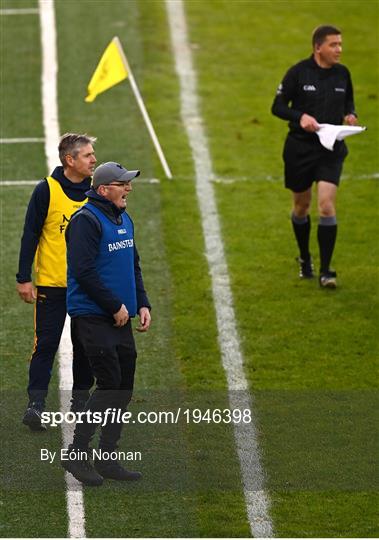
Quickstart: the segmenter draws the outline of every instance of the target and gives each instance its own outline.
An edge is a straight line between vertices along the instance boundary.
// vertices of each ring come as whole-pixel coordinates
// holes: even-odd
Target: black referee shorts
[[[343,141],[336,141],[333,151],[329,151],[320,144],[318,140],[304,140],[288,135],[284,145],[283,158],[285,165],[285,187],[297,193],[303,192],[309,189],[315,181],[323,180],[334,184],[338,187],[342,170],[344,160],[348,153],[346,145]]]

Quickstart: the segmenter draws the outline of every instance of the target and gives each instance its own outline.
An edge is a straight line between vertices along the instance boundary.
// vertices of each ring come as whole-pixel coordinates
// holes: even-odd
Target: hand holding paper
[[[349,136],[359,133],[366,130],[366,127],[357,126],[335,125],[325,123],[323,124],[319,124],[319,128],[316,132],[322,145],[329,150],[333,151],[334,144],[336,140],[342,140]]]

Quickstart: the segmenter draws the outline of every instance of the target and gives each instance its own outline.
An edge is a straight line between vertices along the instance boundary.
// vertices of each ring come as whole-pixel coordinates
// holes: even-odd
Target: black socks
[[[300,256],[303,261],[308,261],[310,257],[309,248],[309,241],[311,226],[310,216],[300,217],[295,216],[292,212],[291,220],[294,232],[299,249],[300,253]]]
[[[325,273],[329,271],[331,261],[335,245],[337,233],[337,223],[336,216],[330,217],[320,217],[318,226],[317,237],[319,246],[320,260],[320,273]],[[300,252],[300,256],[303,261],[308,261],[310,257],[309,248],[309,242],[311,226],[310,216],[298,217],[292,213],[291,218],[293,229]]]
[[[336,240],[337,232],[337,224],[336,215],[331,217],[320,217],[317,236],[318,238],[320,257],[320,273],[328,273],[330,265]]]

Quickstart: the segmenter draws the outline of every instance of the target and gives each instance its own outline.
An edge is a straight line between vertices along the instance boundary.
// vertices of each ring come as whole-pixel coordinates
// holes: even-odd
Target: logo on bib
[[[70,221],[71,217],[69,217],[67,218],[63,213],[62,216],[62,221],[61,225],[59,225],[60,234],[63,234],[65,230],[67,225]]]
[[[121,249],[129,248],[133,247],[134,244],[133,239],[128,239],[120,241],[111,243],[108,244],[108,252],[117,251]]]

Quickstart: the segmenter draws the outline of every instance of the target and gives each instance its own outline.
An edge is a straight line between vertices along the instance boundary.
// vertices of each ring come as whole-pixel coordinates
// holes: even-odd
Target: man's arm
[[[288,106],[295,96],[297,88],[297,71],[295,67],[289,69],[278,88],[271,110],[272,114],[273,114],[284,120],[299,122],[303,112],[294,109]]]
[[[151,308],[144,285],[143,280],[141,268],[139,262],[140,260],[137,248],[134,243],[134,267],[136,288],[137,302],[137,309],[139,316],[140,323],[135,329],[140,332],[145,332],[149,329],[151,322],[151,316],[150,312]]]
[[[137,304],[137,311],[139,311],[141,307],[147,307],[150,311],[151,308],[144,285],[140,264],[140,260],[139,256],[138,251],[134,243],[134,268],[136,288]]]
[[[66,230],[67,254],[68,264],[72,273],[84,291],[105,311],[113,316],[119,312],[121,320],[125,314],[122,308],[123,304],[108,288],[104,286],[96,270],[95,262],[99,249],[101,234],[101,225],[95,216],[90,215],[84,211],[80,211],[71,220]]]
[[[297,70],[296,65],[288,70],[282,82],[279,86],[271,110],[272,113],[282,119],[298,123],[301,127],[303,129],[308,132],[314,132],[318,130],[319,126],[316,119],[314,117],[303,112],[289,107],[289,103],[292,102],[296,92],[298,84]]]
[[[22,300],[28,303],[33,303],[36,297],[36,293],[32,283],[32,266],[35,255],[46,217],[48,213],[50,198],[50,191],[47,181],[42,181],[36,187],[33,192],[29,202],[25,218],[24,227],[19,256],[19,263],[18,272],[16,276],[17,283],[16,288],[19,295]]]
[[[354,96],[353,87],[350,74],[351,73],[347,72],[347,83],[346,92],[345,105],[344,114],[345,112],[344,120],[346,124],[351,125],[357,125],[357,115],[355,109],[354,100]]]

